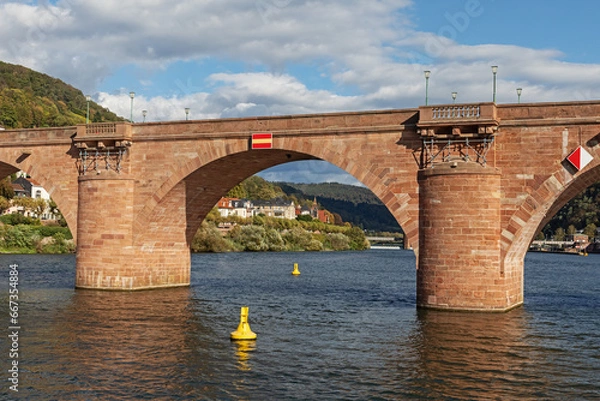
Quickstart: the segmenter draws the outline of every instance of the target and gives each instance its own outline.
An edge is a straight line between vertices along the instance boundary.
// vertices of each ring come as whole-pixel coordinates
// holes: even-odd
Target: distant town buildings
[[[325,223],[329,223],[329,217],[325,210],[319,210],[316,199],[315,198],[311,207],[295,205],[293,201],[280,198],[268,200],[253,200],[222,197],[217,204],[218,211],[222,217],[238,216],[244,218],[262,215],[272,217],[292,220],[301,215],[308,215]]]

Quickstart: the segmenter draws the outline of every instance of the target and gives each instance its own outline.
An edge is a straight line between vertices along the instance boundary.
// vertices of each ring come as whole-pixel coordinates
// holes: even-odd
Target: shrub
[[[22,225],[11,227],[6,227],[4,234],[3,232],[4,246],[7,248],[28,248],[32,247],[34,242],[33,234],[30,226]]]
[[[242,226],[238,229],[235,229],[230,232],[232,240],[239,244],[242,250],[247,251],[265,251],[269,250],[269,246],[265,240],[266,236],[266,231],[263,226],[249,225],[247,226]]]
[[[269,251],[276,251],[274,252],[284,251],[286,248],[285,243],[280,234],[276,229],[271,228],[266,230],[266,235],[265,239],[269,248]]]
[[[347,235],[350,241],[350,248],[354,250],[363,250],[368,248],[369,244],[364,233],[362,229],[358,227],[352,227],[346,231],[346,235]]]
[[[26,216],[16,213],[13,214],[8,214],[0,216],[0,220],[2,223],[14,226],[19,225],[42,225],[39,219],[34,218]]]
[[[342,251],[350,249],[350,239],[346,235],[339,233],[331,233],[327,235],[327,242],[331,249],[337,251]]]
[[[211,222],[204,221],[192,240],[191,250],[194,252],[227,252],[233,250],[231,243],[224,238],[215,225]]]
[[[301,251],[307,249],[313,239],[311,233],[299,227],[295,227],[288,231],[283,234],[283,239],[285,242],[287,250],[294,251]]]

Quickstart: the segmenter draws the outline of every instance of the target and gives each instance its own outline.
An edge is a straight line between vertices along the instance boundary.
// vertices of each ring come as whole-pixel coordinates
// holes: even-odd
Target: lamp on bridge
[[[497,80],[497,76],[498,66],[495,65],[490,68],[492,68],[493,78],[493,101],[495,104],[496,100]]]
[[[87,95],[86,98],[87,107],[86,110],[86,124],[89,124],[89,109],[91,98],[91,96]]]
[[[426,81],[426,86],[425,93],[426,91],[425,98],[425,104],[427,107],[428,103],[428,84],[431,73],[431,71],[427,70],[423,72],[424,73]]]
[[[190,108],[186,107],[185,110],[186,117],[186,121],[187,121],[189,116]]]
[[[143,120],[144,123],[146,118],[147,112],[147,110],[143,109],[145,110],[142,110]]]
[[[522,102],[521,101],[522,88],[517,88],[516,90],[518,98],[518,103]]]
[[[133,101],[135,96],[135,92],[131,91],[129,94],[129,95],[131,99],[130,117],[130,122],[133,123]]]
[[[452,92],[451,97],[452,95],[453,103],[453,105],[456,101],[457,95],[457,92]]]

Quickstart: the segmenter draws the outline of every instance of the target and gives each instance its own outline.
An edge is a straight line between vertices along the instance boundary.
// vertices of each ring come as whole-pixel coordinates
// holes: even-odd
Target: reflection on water
[[[424,398],[437,399],[445,397],[460,399],[482,399],[482,391],[491,399],[512,399],[515,395],[510,390],[516,382],[526,383],[535,387],[542,383],[527,375],[532,370],[531,361],[521,351],[527,348],[527,314],[522,308],[503,314],[451,313],[441,311],[423,310],[419,311],[414,333],[407,339],[409,347],[415,355],[412,380],[421,390],[419,395]],[[526,388],[519,388],[519,400],[528,397]]]
[[[27,351],[36,357],[27,363],[32,370],[26,379],[33,382],[38,390],[51,389],[57,385],[56,377],[47,375],[48,369],[43,366],[49,362],[56,365],[61,376],[69,377],[73,388],[77,389],[73,396],[94,398],[103,394],[113,394],[119,396],[117,389],[127,390],[130,395],[158,396],[169,393],[181,374],[182,367],[187,366],[189,360],[197,358],[198,340],[197,334],[207,335],[209,331],[190,314],[190,288],[183,288],[169,291],[120,293],[89,291],[74,291],[67,304],[57,305],[50,325],[40,325],[35,337],[50,340],[52,347],[43,342],[27,345]],[[124,387],[122,383],[132,383],[133,387]],[[35,326],[32,321],[28,326]]]
[[[501,314],[461,313],[415,310],[414,254],[401,251],[376,251],[360,253],[337,253],[196,255],[193,259],[193,287],[141,292],[103,292],[72,289],[73,259],[21,257],[22,279],[20,379],[20,398],[34,400],[111,400],[134,399],[163,400],[372,400],[423,399],[444,400],[511,400],[598,399],[600,356],[597,282],[600,278],[597,259],[585,258],[571,267],[561,260],[540,255],[527,262],[530,269],[525,307]],[[240,305],[252,305],[252,328],[259,335],[256,341],[230,341],[230,332],[238,326]],[[291,258],[303,266],[301,277],[290,275]],[[6,387],[1,388],[0,399],[11,399]],[[0,320],[7,322],[7,309],[0,309]],[[7,355],[6,340],[0,343],[1,354]]]
[[[240,371],[251,371],[252,369],[250,362],[251,353],[256,350],[256,340],[239,340],[237,341],[232,341],[235,347],[235,354],[238,362],[237,366]]]

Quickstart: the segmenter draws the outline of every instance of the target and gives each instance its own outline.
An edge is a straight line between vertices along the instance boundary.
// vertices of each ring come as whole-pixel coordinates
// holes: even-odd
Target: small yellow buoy
[[[252,332],[248,323],[248,313],[250,307],[246,306],[241,307],[240,323],[236,331],[232,332],[230,336],[232,340],[255,340],[258,336],[253,332]]]
[[[293,275],[300,275],[300,272],[298,268],[298,263],[294,263],[294,268],[292,274]]]

